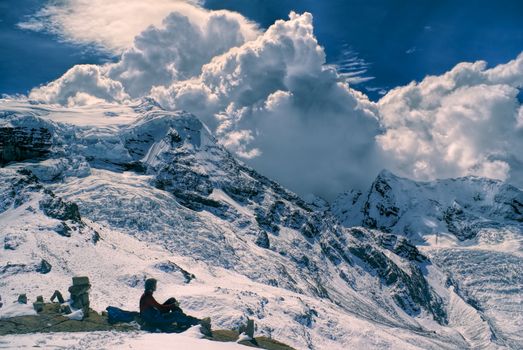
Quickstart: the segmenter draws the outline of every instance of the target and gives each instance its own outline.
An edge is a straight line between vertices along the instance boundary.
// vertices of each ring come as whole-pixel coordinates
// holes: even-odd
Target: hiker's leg
[[[159,317],[160,315],[159,311],[155,309],[151,308],[140,313],[140,316],[145,323],[153,324]]]
[[[177,318],[175,314],[174,316],[174,313],[170,312],[169,313],[165,313],[161,315],[162,320],[166,323],[172,323],[177,322]]]
[[[163,303],[163,305],[171,305],[175,302],[177,301],[173,298],[169,298],[168,300]],[[172,309],[170,310],[160,310],[160,313],[163,314],[167,314],[171,312],[172,310]]]
[[[176,322],[172,319],[172,315],[170,318],[170,314],[161,314],[158,310],[154,309],[150,310],[148,310],[145,312],[141,314],[141,316],[145,323],[148,325],[160,328],[160,326],[172,324],[174,322]]]
[[[168,299],[162,304],[165,305],[171,305],[176,303],[178,301],[173,297],[172,297]]]
[[[163,332],[170,333],[174,333],[178,331],[178,325],[173,323],[175,323],[175,321],[173,317],[172,317],[171,313],[162,313],[159,317],[159,318],[156,324],[159,329]]]
[[[165,305],[177,305],[178,303],[178,301],[174,298],[172,297],[168,299],[162,304]],[[163,313],[167,313],[171,312],[182,311],[180,307],[176,306],[174,306],[170,309],[172,310],[161,312]]]
[[[181,311],[177,311],[170,314],[169,315],[171,320],[172,318],[173,322],[175,322],[180,325],[191,326],[199,324],[200,320],[199,319],[192,316],[187,315]]]

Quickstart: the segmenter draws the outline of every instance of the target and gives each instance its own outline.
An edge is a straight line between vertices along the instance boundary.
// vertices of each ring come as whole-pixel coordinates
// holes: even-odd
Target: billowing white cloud
[[[170,87],[154,87],[151,94],[163,105],[173,108],[180,108],[193,112],[214,128],[222,143],[259,170],[301,193],[319,193],[330,196],[345,189],[349,182],[354,185],[366,185],[370,179],[368,174],[379,171],[374,138],[379,129],[375,106],[364,95],[349,88],[347,84],[339,82],[339,76],[333,68],[325,65],[325,54],[313,34],[312,16],[307,13],[300,15],[291,13],[289,21],[278,21],[256,39],[216,57],[202,68],[202,73],[198,78],[174,83]],[[201,103],[195,103],[196,95]]]
[[[152,26],[148,28],[136,37],[132,48],[124,52],[119,62],[109,67],[109,76],[113,79],[121,81],[133,97],[143,96],[154,86],[168,86],[174,82],[188,79],[199,75],[203,65],[207,63],[214,57],[225,52],[230,49],[256,37],[257,32],[253,26],[237,14],[226,11],[215,11],[211,12],[201,10],[197,20],[179,12],[173,12],[165,18],[159,28]]]
[[[300,16],[291,14],[291,21],[278,21],[255,40],[247,43],[241,47],[233,49],[222,55],[213,58],[211,62],[202,67],[202,74],[195,79],[176,82],[166,88],[160,87],[153,89],[153,95],[162,101],[164,105],[192,110],[196,109],[193,105],[194,96],[209,95],[204,101],[211,101],[201,111],[197,111],[198,115],[204,116],[208,114],[221,113],[223,118],[223,113],[230,114],[232,110],[262,102],[270,94],[279,90],[287,90],[287,85],[292,84],[294,80],[303,77],[321,75],[324,70],[322,65],[325,60],[323,49],[318,45],[312,33],[312,17],[308,14]]]
[[[488,78],[491,83],[501,84],[505,84],[509,85],[513,87],[523,88],[523,51],[517,58],[505,64],[501,64],[485,72]]]
[[[67,105],[95,103],[101,100],[120,102],[147,95],[152,96],[166,108],[187,110],[201,118],[217,135],[222,144],[255,168],[301,194],[313,193],[330,197],[349,188],[366,187],[381,168],[386,167],[402,175],[417,179],[427,179],[460,176],[471,174],[510,180],[517,183],[523,181],[523,157],[519,151],[523,146],[523,110],[517,96],[523,83],[523,54],[507,63],[487,70],[486,62],[462,63],[443,75],[427,77],[422,81],[393,89],[377,103],[371,102],[364,94],[350,88],[334,67],[325,64],[325,53],[313,34],[312,16],[307,13],[300,15],[292,13],[287,21],[279,20],[262,34],[241,15],[223,11],[194,10],[194,5],[187,12],[178,10],[166,17],[160,25],[149,27],[139,34],[117,62],[100,66],[76,66],[56,81],[32,91],[29,97],[47,102]]]
[[[423,81],[392,90],[379,101],[380,116],[385,132],[377,137],[378,143],[390,160],[389,167],[403,175],[419,179],[427,179],[462,176],[470,174],[506,180],[522,184],[523,144],[523,136],[520,119],[521,106],[517,96],[523,83],[523,54],[511,62],[487,70],[485,62],[461,63],[443,75],[426,77]]]
[[[80,44],[94,44],[113,52],[120,53],[133,45],[134,38],[150,26],[160,27],[164,18],[172,12],[179,12],[190,18],[193,23],[205,23],[209,12],[196,5],[201,1],[195,0],[156,0],[152,1],[134,0],[50,0],[43,8],[24,22],[18,24],[19,28],[38,31],[46,30],[58,35],[64,40]],[[228,16],[233,16],[242,21],[241,34],[247,37],[257,29],[243,17],[229,12]]]
[[[193,17],[177,12],[171,13],[158,28],[151,26],[135,38],[133,47],[125,51],[118,62],[100,66],[77,66],[56,81],[32,91],[29,97],[51,103],[72,104],[77,103],[86,104],[101,98],[110,101],[121,101],[150,94],[164,106],[173,109],[184,109],[197,115],[211,127],[225,146],[269,176],[302,193],[319,193],[331,195],[343,190],[350,184],[365,185],[371,180],[367,174],[379,171],[374,137],[378,131],[376,108],[363,94],[349,88],[342,80],[334,68],[325,64],[325,54],[313,34],[312,14],[299,15],[292,13],[288,21],[279,20],[265,32],[251,40],[253,29],[246,20],[225,11],[212,12],[202,11],[205,15],[196,22]]]
[[[29,96],[30,98],[48,103],[55,103],[65,105],[82,105],[99,102],[101,100],[112,102],[122,102],[129,99],[128,95],[124,90],[123,85],[119,82],[111,79],[106,76],[104,68],[96,65],[76,65],[65,73],[63,76],[47,85],[32,90]]]
[[[517,124],[517,129],[522,130],[523,130],[523,107],[522,105],[519,109]]]
[[[172,12],[162,21],[159,27],[149,26],[134,39],[134,45],[123,52],[118,61],[101,66],[91,65],[80,65],[74,67],[57,80],[32,91],[29,97],[51,103],[65,104],[69,99],[77,91],[110,101],[121,101],[129,97],[135,98],[147,95],[153,86],[169,86],[175,82],[184,80],[200,74],[202,66],[207,63],[215,56],[256,37],[258,33],[258,28],[239,14],[227,11],[208,11],[184,3],[176,8],[184,12]],[[61,7],[68,5],[76,2],[66,1]]]

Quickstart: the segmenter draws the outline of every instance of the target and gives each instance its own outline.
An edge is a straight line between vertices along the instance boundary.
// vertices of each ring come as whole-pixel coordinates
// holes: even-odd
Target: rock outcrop
[[[50,131],[44,127],[34,128],[15,127],[3,126],[0,125],[0,167],[10,162],[42,158],[48,154],[52,145],[52,135]]]

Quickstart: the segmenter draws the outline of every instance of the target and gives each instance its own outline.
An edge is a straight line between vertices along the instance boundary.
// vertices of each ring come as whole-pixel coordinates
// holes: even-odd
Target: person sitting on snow
[[[170,298],[162,304],[157,302],[153,295],[157,287],[157,280],[153,278],[150,278],[145,281],[145,289],[143,294],[140,299],[140,316],[147,325],[158,328],[164,331],[177,331],[184,330],[194,325],[200,324],[202,333],[206,335],[210,335],[210,319],[208,318],[201,320],[191,316],[187,315],[183,312],[175,298]],[[176,326],[172,325],[176,322]]]

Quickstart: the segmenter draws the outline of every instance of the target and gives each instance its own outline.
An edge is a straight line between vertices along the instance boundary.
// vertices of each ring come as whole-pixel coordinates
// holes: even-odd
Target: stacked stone
[[[56,298],[56,300],[59,302],[57,303],[63,304],[65,301],[60,291],[56,290],[55,291],[51,297],[51,302],[54,302]]]
[[[243,333],[249,337],[250,339],[254,338],[255,327],[254,320],[248,318],[246,324],[240,326],[239,328],[239,332],[240,334]]]
[[[44,301],[43,296],[37,296],[36,300],[37,301],[33,303],[34,310],[39,313],[40,312],[42,312],[44,308]]]
[[[70,294],[71,298],[71,306],[76,309],[83,309],[84,317],[88,317],[89,311],[89,291],[91,286],[89,282],[89,278],[84,276],[80,277],[73,277],[73,285],[69,289]]]

